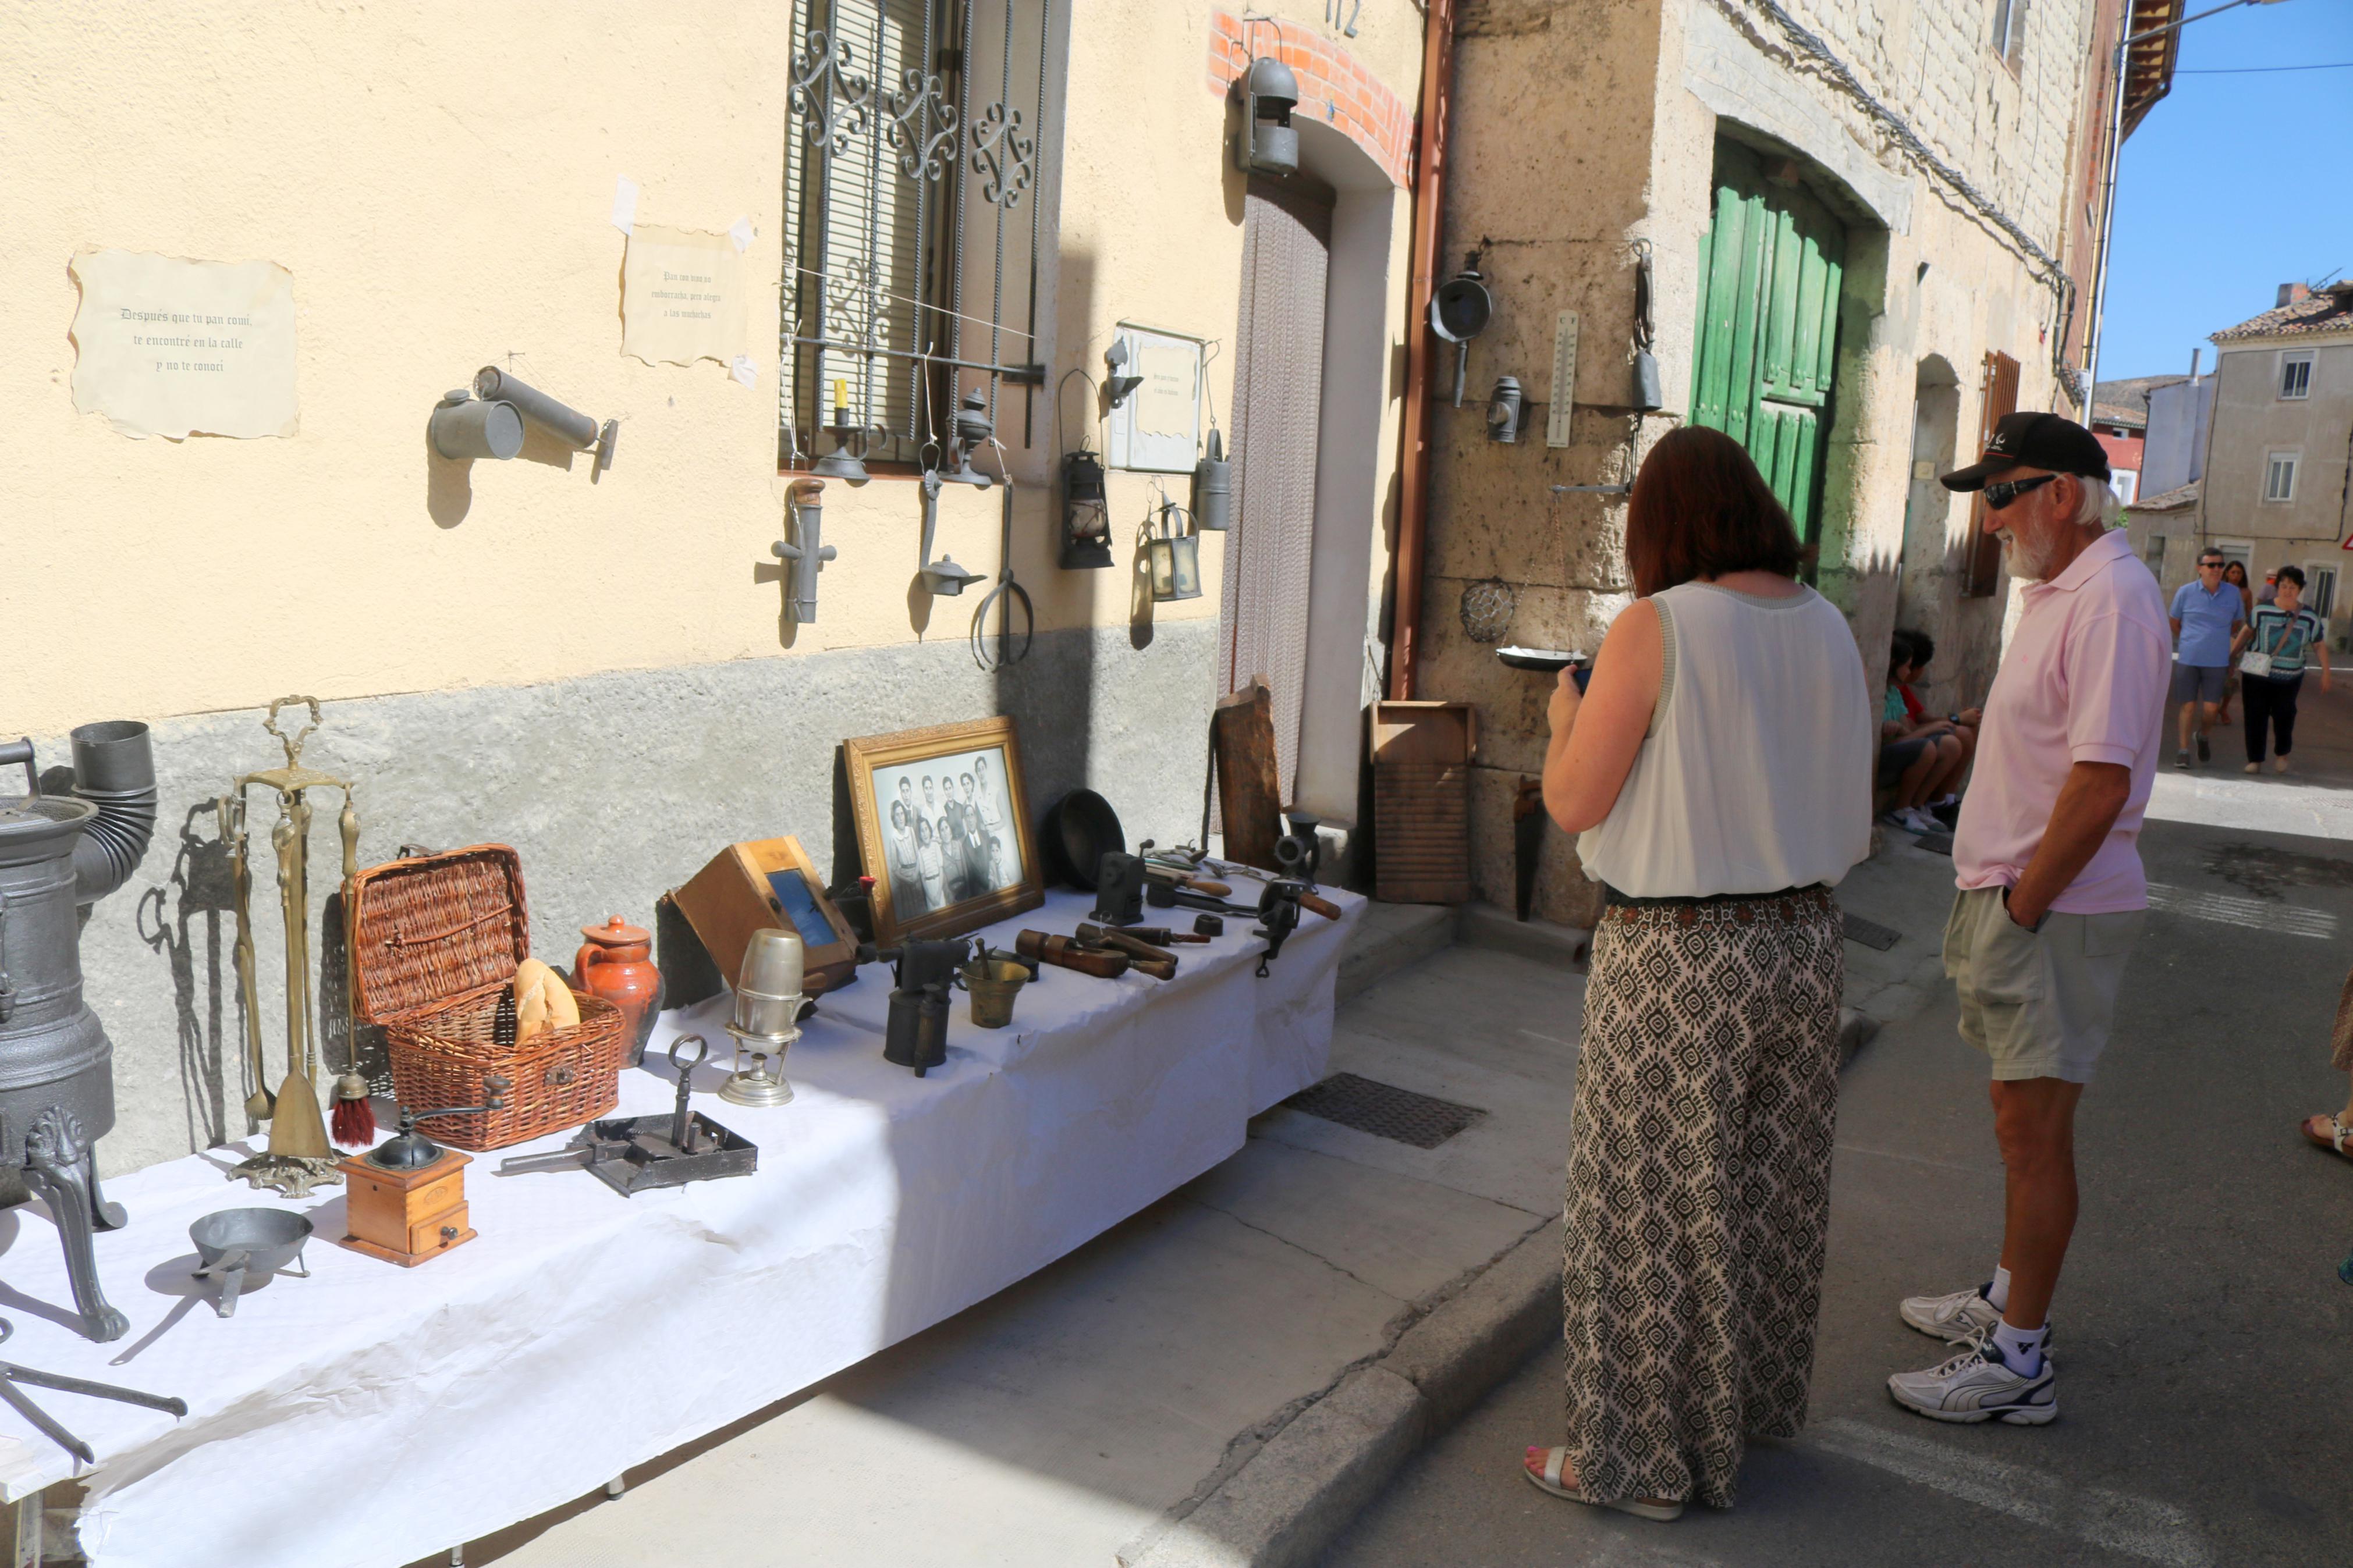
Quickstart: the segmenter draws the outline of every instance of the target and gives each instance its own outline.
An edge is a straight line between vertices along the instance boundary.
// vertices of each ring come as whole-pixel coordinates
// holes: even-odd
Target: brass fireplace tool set
[[[216,802],[223,840],[233,845],[236,907],[235,963],[242,997],[248,1057],[253,1089],[244,1106],[250,1119],[270,1121],[268,1150],[237,1164],[233,1174],[297,1199],[319,1185],[341,1183],[314,1085],[319,1067],[309,933],[308,834],[313,814],[308,793],[326,788],[342,792],[343,905],[348,937],[360,823],[353,801],[353,782],[301,765],[301,748],[322,720],[317,699],[292,695],[271,702],[264,727],[284,749],[285,765],[238,777],[233,793]],[[285,952],[287,1071],[274,1096],[268,1088],[250,912],[252,889],[247,794],[255,785],[276,794],[279,815],[269,835],[275,856]],[[356,1034],[350,1036],[345,1070],[336,1081],[337,1100],[366,1107],[367,1083],[358,1073]],[[297,704],[307,706],[311,721],[290,737],[278,724],[280,710]]]

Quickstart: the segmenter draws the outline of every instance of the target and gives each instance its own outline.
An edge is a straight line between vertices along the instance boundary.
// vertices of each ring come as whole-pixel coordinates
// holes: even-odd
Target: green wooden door
[[[1770,183],[1757,154],[1736,143],[1719,141],[1715,155],[1714,218],[1700,250],[1701,316],[1694,361],[1692,422],[1723,430],[1744,444],[1809,544],[1816,539],[1824,435],[1831,410],[1845,231],[1832,213],[1800,185]]]

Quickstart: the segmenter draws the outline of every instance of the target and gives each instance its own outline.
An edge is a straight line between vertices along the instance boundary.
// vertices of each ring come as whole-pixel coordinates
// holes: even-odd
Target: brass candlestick
[[[237,964],[245,1004],[248,1054],[256,1089],[247,1110],[268,1098],[250,929],[250,877],[247,790],[256,784],[277,795],[280,814],[271,832],[283,925],[286,973],[287,1072],[269,1109],[269,1149],[235,1166],[232,1175],[296,1198],[341,1180],[314,1086],[318,1069],[308,923],[307,839],[312,814],[307,792],[323,788],[342,791],[347,971],[352,967],[349,942],[358,829],[351,781],[301,766],[301,750],[322,719],[316,698],[291,695],[272,702],[263,727],[281,743],[285,765],[237,778],[235,791],[216,803],[225,837],[234,835],[237,931]],[[311,722],[290,737],[277,724],[280,710],[291,703],[308,706]],[[353,1031],[346,1077],[356,1076],[356,1030]]]

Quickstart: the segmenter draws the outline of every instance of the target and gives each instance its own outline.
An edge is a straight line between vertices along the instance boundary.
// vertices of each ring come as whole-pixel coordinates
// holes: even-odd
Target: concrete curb
[[[1592,933],[1587,930],[1535,920],[1518,921],[1511,912],[1485,902],[1473,902],[1461,907],[1458,940],[1464,944],[1504,952],[1562,968],[1580,968],[1586,962]]]
[[[1537,1229],[1404,1333],[1386,1353],[1350,1371],[1320,1399],[1309,1405],[1187,1513],[1121,1551],[1118,1561],[1127,1568],[1295,1568],[1313,1562],[1427,1438],[1456,1421],[1559,1330],[1561,1239],[1556,1223]]]

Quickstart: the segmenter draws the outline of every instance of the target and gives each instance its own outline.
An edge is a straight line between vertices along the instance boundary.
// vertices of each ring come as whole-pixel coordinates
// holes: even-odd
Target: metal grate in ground
[[[1889,951],[1902,938],[1899,931],[1864,919],[1850,912],[1842,916],[1845,938],[1881,952]]]
[[[1284,1105],[1305,1113],[1377,1136],[1424,1149],[1434,1149],[1487,1115],[1486,1111],[1418,1093],[1342,1071],[1287,1099]]]

